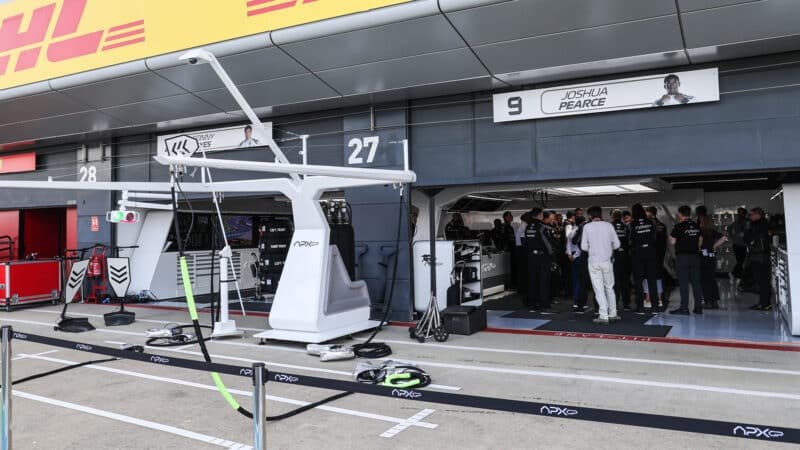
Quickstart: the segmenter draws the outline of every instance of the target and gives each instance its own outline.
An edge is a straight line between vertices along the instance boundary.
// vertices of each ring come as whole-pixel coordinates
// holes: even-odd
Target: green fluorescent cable
[[[181,256],[180,259],[181,274],[190,316],[193,322],[198,322],[198,317],[192,289],[189,276],[188,267],[185,256]],[[241,409],[238,403],[228,391],[221,378],[217,372],[211,372],[211,376],[216,386],[220,393],[225,399],[231,407],[238,411]]]
[[[181,275],[187,303],[190,314],[191,321],[198,320],[198,316],[197,313],[189,276],[188,267],[185,256],[181,256],[180,259]]]

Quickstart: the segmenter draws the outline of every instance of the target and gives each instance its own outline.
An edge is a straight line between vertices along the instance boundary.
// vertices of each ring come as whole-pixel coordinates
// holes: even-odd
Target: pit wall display
[[[718,68],[708,69],[684,72],[677,72],[608,81],[497,94],[493,96],[494,122],[505,122],[635,109],[654,108],[720,101]]]
[[[260,33],[407,2],[407,0],[170,0],[17,0],[9,2],[0,2],[0,90],[163,54]]]

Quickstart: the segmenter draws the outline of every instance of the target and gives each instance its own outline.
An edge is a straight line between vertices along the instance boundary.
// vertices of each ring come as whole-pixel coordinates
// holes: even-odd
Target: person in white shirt
[[[594,319],[594,323],[608,324],[610,322],[621,320],[617,312],[616,298],[614,288],[614,278],[613,265],[611,260],[614,250],[619,249],[621,244],[612,224],[602,220],[602,209],[598,206],[593,206],[587,210],[591,221],[584,226],[581,239],[581,249],[588,254],[589,273],[596,300],[599,306],[599,317]]]

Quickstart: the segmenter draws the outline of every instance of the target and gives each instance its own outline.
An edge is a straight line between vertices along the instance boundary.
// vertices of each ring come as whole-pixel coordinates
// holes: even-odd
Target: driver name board
[[[649,108],[720,101],[718,68],[692,71],[667,73],[631,78],[590,83],[497,94],[493,95],[494,123],[596,113],[625,110]]]

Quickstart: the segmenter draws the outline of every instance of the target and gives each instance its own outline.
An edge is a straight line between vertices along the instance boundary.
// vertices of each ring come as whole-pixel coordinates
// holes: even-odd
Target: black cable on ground
[[[78,368],[93,364],[97,364],[119,360],[119,358],[108,358],[104,359],[100,359],[87,361],[63,367],[49,371],[33,375],[16,380],[13,380],[12,385],[15,385],[52,375]]]
[[[269,422],[279,421],[288,418],[292,417],[306,411],[310,410],[328,403],[353,394],[353,392],[342,392],[324,399],[304,406],[280,415],[272,416],[267,416],[266,419]]]

